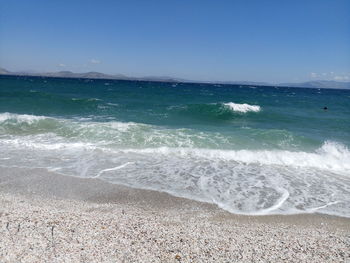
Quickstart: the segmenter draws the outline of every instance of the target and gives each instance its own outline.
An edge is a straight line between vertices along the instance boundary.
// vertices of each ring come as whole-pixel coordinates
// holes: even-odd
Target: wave
[[[89,102],[102,101],[101,99],[95,98],[71,98],[72,101],[78,101],[85,102]]]
[[[112,145],[116,147],[126,147],[145,148],[165,146],[172,147],[218,147],[229,144],[226,137],[217,132],[199,132],[189,129],[182,128],[174,129],[133,122],[124,122],[113,120],[102,122],[95,121],[91,118],[77,118],[69,119],[7,113],[2,113],[0,116],[0,134],[9,137],[17,135],[26,136],[30,136],[34,141],[36,136],[43,140],[52,140],[56,141],[57,138],[66,142],[71,140],[89,143],[93,143],[97,145]]]
[[[312,152],[298,150],[294,145],[303,145],[304,141],[284,131],[274,130],[269,130],[267,135],[265,130],[260,131],[255,129],[245,130],[243,135],[234,133],[224,134],[219,132],[199,131],[182,128],[174,129],[133,122],[110,121],[106,122],[94,122],[90,118],[66,119],[22,114],[6,113],[0,113],[0,135],[10,140],[14,138],[16,142],[22,141],[31,145],[42,145],[46,143],[53,148],[56,142],[63,143],[69,147],[70,142],[107,147],[114,149],[128,149],[135,152],[142,153],[185,156],[196,158],[218,159],[246,163],[254,163],[264,165],[275,165],[288,166],[311,167],[329,170],[350,171],[350,156],[349,149],[344,145],[331,141],[325,141],[321,147]]]
[[[93,122],[88,117],[87,121],[54,118],[50,117],[9,113],[0,113],[0,135],[4,136],[1,142],[15,146],[42,149],[57,149],[73,147],[73,148],[86,146],[90,149],[98,147],[106,151],[121,151],[128,153],[152,155],[156,154],[166,156],[177,156],[183,158],[231,161],[247,164],[270,165],[277,165],[287,167],[309,167],[317,169],[350,173],[350,151],[345,145],[332,141],[325,141],[321,147],[313,151],[266,149],[249,149],[246,145],[244,149],[234,149],[238,144],[237,140],[242,140],[242,138],[229,135],[224,135],[217,132],[200,132],[189,129],[168,129],[140,123],[111,121],[107,122]],[[286,134],[273,132],[275,138],[279,137],[281,141],[285,142]],[[295,139],[291,138],[289,143],[294,143]],[[245,145],[245,141],[241,141],[241,145]]]
[[[126,123],[112,122],[108,124],[113,129],[118,129],[120,138],[112,137],[115,141],[106,141],[106,136],[102,136],[102,139],[95,141],[90,139],[89,135],[94,133],[96,127],[93,127],[92,131],[86,131],[79,137],[80,141],[78,143],[76,137],[69,138],[65,138],[52,133],[24,136],[0,140],[2,144],[19,148],[24,147],[24,148],[44,150],[55,150],[71,148],[81,150],[98,150],[114,154],[130,154],[150,156],[161,156],[164,158],[172,157],[181,158],[187,158],[192,160],[233,162],[237,163],[262,165],[301,168],[315,168],[317,169],[350,174],[350,150],[343,144],[331,141],[327,141],[319,148],[312,152],[279,150],[232,150],[199,148],[193,147],[193,139],[197,139],[196,137],[192,138],[183,134],[179,133],[167,134],[168,133],[157,134],[157,131],[151,129],[147,132],[136,134],[126,132],[134,127],[139,128],[137,124],[133,123]],[[161,146],[163,147],[149,147],[149,146],[169,143],[175,145],[175,147]],[[201,135],[203,140],[205,140],[210,137]],[[180,143],[173,143],[176,139],[180,139]],[[125,133],[128,135],[123,138],[121,133]],[[130,148],[130,144],[134,144],[135,148]],[[89,137],[88,141],[84,140],[84,137]],[[176,147],[179,145],[184,145],[181,147]],[[145,138],[141,137],[149,136]]]
[[[168,107],[168,110],[177,112],[186,118],[190,116],[198,120],[204,119],[220,121],[221,120],[230,120],[234,118],[242,117],[242,114],[253,112],[257,112],[261,111],[261,107],[257,105],[241,104],[231,102],[226,103],[212,103],[196,104],[192,104],[173,106]]]
[[[93,122],[91,118],[85,118],[81,117],[70,119],[57,118],[53,117],[24,114],[20,114],[12,113],[4,112],[6,113],[0,113],[0,124],[12,123],[13,124],[26,124],[31,125],[35,124],[39,125],[49,121],[58,124],[65,125],[73,124],[80,125],[83,127],[87,127],[95,125],[99,125],[103,128],[104,125],[108,125],[113,129],[125,131],[132,126],[143,125],[132,122],[120,122],[116,121],[102,122]],[[40,131],[45,132],[45,129]]]
[[[233,111],[238,112],[246,113],[247,112],[259,112],[261,109],[261,107],[257,105],[250,105],[245,103],[243,104],[239,104],[231,102],[227,103],[223,103],[223,105],[224,105]]]
[[[182,148],[170,148],[166,147],[143,149],[135,149],[121,150],[124,152],[131,152],[149,154],[157,154],[173,156],[178,156],[195,159],[202,158],[200,159],[232,161],[248,164],[271,165],[298,167],[310,167],[325,170],[345,172],[345,173],[350,172],[350,152],[348,148],[342,144],[330,141],[326,141],[322,146],[314,152],[270,150],[225,150]]]
[[[350,188],[350,151],[345,145],[332,141],[325,141],[323,145],[314,151],[297,151],[270,149],[260,150],[252,149],[234,150],[221,148],[230,145],[226,138],[220,134],[200,132],[186,129],[167,129],[139,123],[127,123],[114,121],[106,122],[94,122],[89,119],[78,120],[53,118],[50,117],[4,113],[0,115],[0,166],[13,167],[44,168],[57,173],[85,178],[98,178],[105,181],[139,188],[166,192],[172,195],[216,204],[222,208],[233,213],[257,215],[266,214],[325,213],[350,217],[350,207],[348,203]],[[218,149],[208,148],[208,146],[222,147]]]
[[[224,209],[233,213],[257,215],[268,214],[286,214],[319,212],[344,216],[349,216],[350,207],[348,202],[350,187],[349,171],[350,173],[349,150],[344,146],[334,142],[325,142],[323,146],[314,152],[262,151],[245,150],[237,151],[231,151],[190,148],[171,148],[165,147],[141,149],[125,149],[80,142],[68,142],[56,137],[50,138],[39,135],[8,139],[0,138],[0,165],[9,167],[45,168],[56,173],[87,178],[99,178],[108,182],[126,185],[132,187],[166,192],[173,195],[216,204]]]
[[[32,115],[22,114],[17,114],[5,112],[6,113],[0,113],[0,123],[6,122],[7,121],[11,121],[19,123],[26,123],[31,124],[36,121],[47,119],[50,117]]]

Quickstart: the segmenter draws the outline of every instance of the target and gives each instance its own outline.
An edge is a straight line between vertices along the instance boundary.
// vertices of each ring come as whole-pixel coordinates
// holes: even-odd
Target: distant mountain
[[[189,82],[189,80],[182,79],[178,78],[176,78],[165,76],[145,76],[147,77],[138,78],[138,80],[151,81],[169,82]]]
[[[215,82],[217,83],[224,84],[239,85],[243,85],[260,86],[274,86],[273,84],[265,82],[261,82],[245,81],[225,81],[221,82]]]
[[[99,79],[105,79],[128,80],[150,81],[165,82],[184,82],[199,83],[222,84],[240,85],[261,86],[274,86],[289,87],[312,88],[317,88],[340,89],[350,89],[350,82],[342,82],[322,80],[316,81],[312,81],[300,83],[286,83],[274,84],[263,82],[241,81],[203,82],[205,81],[193,81],[165,76],[149,76],[137,78],[138,77],[131,77],[120,74],[111,75],[98,72],[76,73],[69,71],[50,72],[44,73],[22,72],[11,72],[3,68],[0,68],[0,75],[8,75],[31,76],[56,77],[61,78],[76,78]]]
[[[277,85],[280,86],[297,87],[310,88],[318,88],[337,89],[350,89],[350,82],[341,82],[325,80],[321,80],[317,81],[312,81],[300,83],[282,83]]]
[[[111,75],[98,72],[76,73],[70,71],[48,72],[41,73],[25,72],[11,72],[4,69],[0,67],[0,75],[7,75],[30,76],[40,76],[47,77],[70,78],[76,78],[99,79],[105,79],[128,80],[133,80],[148,81],[171,82],[185,82],[186,80],[169,77],[161,77],[153,76],[136,78],[138,77],[130,77],[120,74]]]
[[[110,75],[98,72],[77,73],[74,73],[70,71],[59,71],[61,72],[42,73],[39,75],[42,76],[58,77],[69,78],[80,78],[99,79],[126,79],[129,78],[121,74],[115,75]]]
[[[0,68],[0,74],[6,74],[4,75],[10,74],[10,72],[3,68]]]

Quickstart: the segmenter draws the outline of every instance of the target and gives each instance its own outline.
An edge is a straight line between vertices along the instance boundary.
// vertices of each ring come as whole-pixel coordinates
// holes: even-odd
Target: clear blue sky
[[[13,71],[23,70],[48,71],[70,70],[76,72],[97,71],[107,73],[120,73],[132,76],[145,76],[149,75],[168,76],[197,80],[239,80],[281,82],[291,82],[315,79],[325,79],[350,80],[350,0],[217,0],[172,0],[117,1],[31,0],[0,0],[0,66]]]

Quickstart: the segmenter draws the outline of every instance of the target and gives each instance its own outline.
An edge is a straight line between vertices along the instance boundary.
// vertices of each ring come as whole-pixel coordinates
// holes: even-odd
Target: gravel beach
[[[247,216],[233,215],[222,210],[213,205],[170,196],[164,193],[133,189],[103,182],[97,179],[82,179],[54,174],[41,169],[0,168],[0,262],[350,262],[350,219],[323,215],[259,216]]]

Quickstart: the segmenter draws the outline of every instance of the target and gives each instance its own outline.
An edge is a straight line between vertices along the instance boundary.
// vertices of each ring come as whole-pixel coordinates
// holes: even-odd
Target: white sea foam
[[[3,122],[11,120],[13,121],[20,122],[32,123],[35,121],[46,119],[49,117],[41,116],[32,115],[22,114],[17,114],[5,112],[6,113],[0,113],[0,123]]]
[[[122,142],[124,146],[124,152],[131,152],[143,154],[155,154],[185,156],[190,158],[213,159],[219,159],[229,161],[234,161],[248,164],[253,163],[263,165],[275,165],[299,167],[310,167],[327,170],[350,172],[350,152],[347,147],[337,142],[327,141],[320,148],[313,152],[277,150],[224,150],[199,148],[195,146],[205,140],[208,144],[213,136],[223,144],[225,139],[213,134],[208,135],[203,133],[193,134],[189,133],[185,130],[160,130],[148,125],[129,122],[121,122],[115,121],[100,123],[96,122],[77,122],[69,120],[22,114],[4,113],[0,113],[0,123],[8,121],[31,123],[45,119],[56,120],[71,128],[74,133],[77,129],[84,136],[95,136],[97,139],[105,142],[106,137],[117,142]],[[35,135],[36,137],[20,137],[6,142],[22,147],[57,149],[84,146],[95,147],[97,141],[77,142],[57,141],[54,134],[46,133],[48,134]],[[127,150],[125,148],[127,141],[143,146],[143,148],[134,148]],[[132,128],[137,129],[129,134],[125,134]],[[157,145],[172,145],[167,147],[157,147]]]
[[[122,150],[126,152],[132,152],[167,155],[176,155],[189,158],[193,157],[207,159],[219,159],[227,161],[234,161],[249,164],[253,163],[263,165],[276,165],[298,167],[311,167],[321,169],[348,172],[350,173],[350,152],[348,148],[341,144],[335,142],[327,141],[315,152],[311,152],[272,150],[222,150],[187,148],[172,148],[166,147],[142,149],[136,149]]]
[[[101,176],[102,174],[106,172],[115,171],[123,168],[127,166],[128,165],[132,164],[134,162],[127,162],[127,163],[111,168],[104,169],[102,170],[95,176],[92,178],[97,178]]]
[[[70,100],[75,101],[84,101],[85,100],[90,102],[91,101],[103,101],[101,99],[95,98],[73,98]]]
[[[111,125],[109,126],[113,129],[117,129],[116,130],[124,132],[128,131],[131,127],[134,127],[139,125],[141,125],[133,122],[123,122],[111,121],[113,122],[108,122],[107,125]]]
[[[8,121],[16,123],[22,123],[33,124],[39,121],[44,120],[50,120],[59,123],[63,126],[74,129],[78,130],[82,133],[84,133],[84,128],[86,129],[85,132],[90,132],[88,131],[94,132],[97,134],[103,132],[103,128],[108,132],[112,131],[126,132],[132,127],[138,126],[142,127],[147,125],[145,125],[132,122],[121,122],[117,121],[103,122],[94,122],[91,117],[86,118],[82,117],[76,118],[70,119],[72,120],[66,119],[56,118],[44,116],[31,115],[23,114],[19,114],[4,112],[6,113],[0,113],[0,124]]]
[[[11,145],[18,148],[22,147],[27,148],[45,150],[74,149],[94,150],[97,149],[113,154],[127,153],[154,156],[164,156],[162,157],[172,156],[182,158],[206,160],[213,160],[232,161],[247,164],[270,165],[297,167],[307,167],[350,174],[350,152],[347,147],[337,142],[327,141],[320,148],[313,152],[273,150],[227,150],[207,149],[182,147],[178,148],[168,147],[146,148],[108,148],[104,147],[104,143],[98,144],[87,142],[70,142],[62,141],[53,134],[41,135],[4,139],[0,140],[1,144]],[[137,124],[131,123],[124,123],[112,122],[110,124],[112,129],[117,129],[122,132]],[[150,141],[158,139],[150,137],[144,139]],[[185,141],[185,144],[191,146],[191,141]],[[181,132],[177,135],[181,136]]]
[[[0,138],[0,166],[35,168],[46,168],[51,171],[67,175],[92,178],[97,177],[102,180],[134,187],[162,191],[178,196],[213,203],[233,213],[259,215],[266,214],[325,213],[350,217],[349,195],[350,191],[350,151],[345,145],[332,141],[327,141],[315,151],[259,150],[230,150],[205,148],[214,140],[213,147],[227,145],[225,139],[214,133],[207,133],[184,129],[161,129],[151,125],[113,121],[107,122],[80,121],[39,116],[1,113],[0,122],[23,122],[30,123],[46,119],[52,120],[59,129],[49,129],[44,133],[8,134],[4,132]],[[168,145],[168,147],[158,147],[161,145]]]
[[[170,148],[166,147],[141,149],[131,149],[113,148],[87,143],[70,141],[51,134],[42,135],[24,136],[9,138],[0,138],[0,166],[9,166],[39,167],[67,175],[83,177],[96,177],[109,182],[127,185],[133,187],[167,192],[173,195],[213,203],[231,212],[236,213],[258,215],[269,214],[311,213],[316,212],[350,216],[350,207],[348,203],[350,188],[349,181],[350,157],[349,150],[343,145],[333,142],[325,142],[323,146],[314,152],[269,151],[256,151],[250,150],[232,151],[216,150],[193,148]]]
[[[83,150],[95,150],[96,146],[92,144],[88,143],[76,142],[50,142],[48,138],[50,137],[48,135],[46,138],[47,141],[45,143],[45,139],[41,142],[35,141],[35,139],[31,136],[27,136],[29,137],[10,139],[4,139],[0,140],[1,145],[5,146],[3,145],[11,146],[18,149],[28,149],[35,150],[35,149],[43,151],[60,150],[76,150],[74,149]]]
[[[231,102],[227,103],[223,103],[223,105],[224,105],[233,111],[238,112],[246,113],[247,112],[259,112],[261,109],[261,107],[257,105],[250,105],[245,103],[243,104],[239,104]]]
[[[107,105],[114,106],[114,107],[118,107],[120,105],[116,103],[107,103]]]

